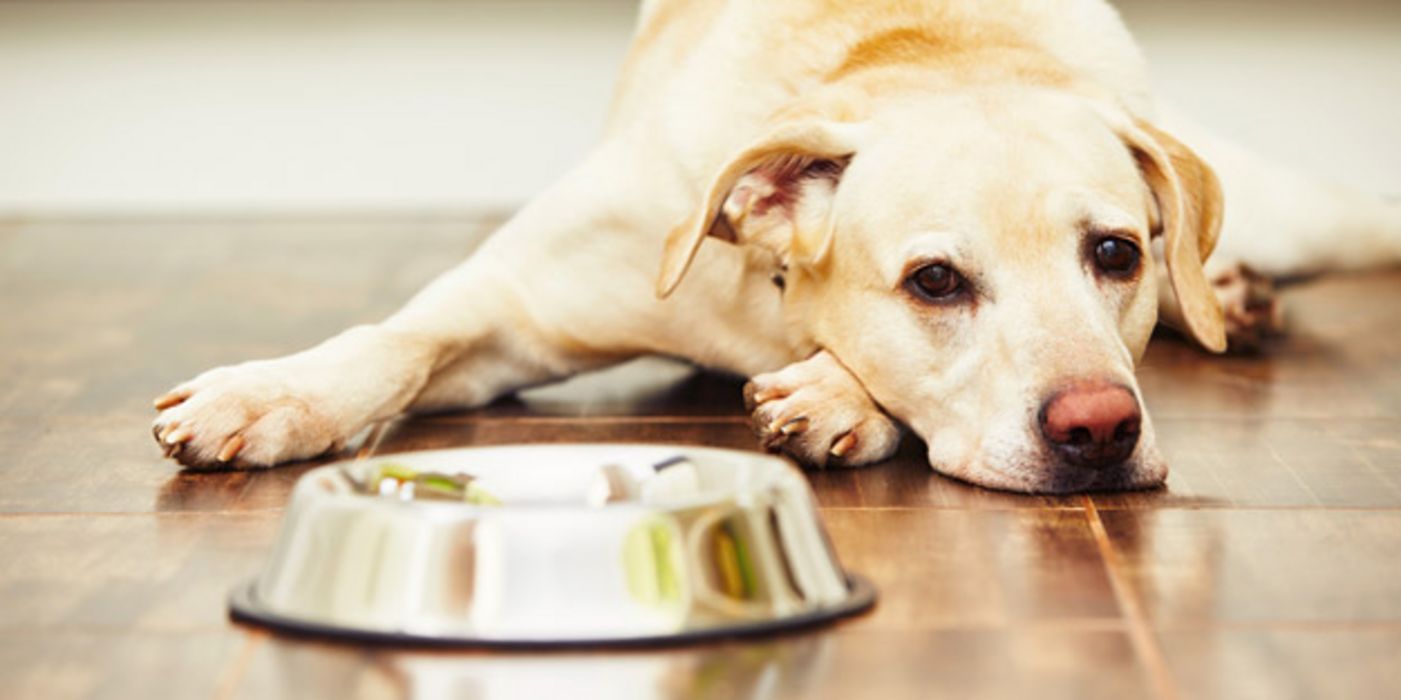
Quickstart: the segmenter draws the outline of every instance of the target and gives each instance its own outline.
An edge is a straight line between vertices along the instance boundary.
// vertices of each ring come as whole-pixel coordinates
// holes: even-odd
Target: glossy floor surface
[[[453,697],[686,698],[882,697],[1207,698],[1375,697],[1401,687],[1401,401],[1401,272],[1325,280],[1287,292],[1293,335],[1258,357],[1211,359],[1169,337],[1157,340],[1140,375],[1172,473],[1167,490],[1143,494],[1031,498],[980,490],[933,475],[913,450],[877,468],[811,474],[831,537],[848,567],[872,577],[882,593],[878,608],[862,618],[803,635],[668,650],[543,654],[457,653],[369,648],[280,637],[227,622],[224,594],[258,569],[274,534],[290,487],[306,464],[253,473],[184,474],[162,459],[149,434],[151,396],[209,366],[300,349],[352,323],[376,320],[468,251],[486,223],[468,220],[403,219],[365,222],[10,222],[0,226],[0,690],[4,697],[356,698]],[[664,441],[755,449],[735,381],[654,361],[520,397],[480,411],[408,420],[389,430],[380,450],[548,441]]]

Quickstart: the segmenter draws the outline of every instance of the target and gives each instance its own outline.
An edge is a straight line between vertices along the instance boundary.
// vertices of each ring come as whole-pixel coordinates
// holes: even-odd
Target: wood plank
[[[1282,622],[1343,623],[1401,623],[1401,511],[1289,509],[1283,510],[1171,510],[1103,510],[1100,514],[1129,580],[1155,626],[1165,629],[1196,628],[1220,624]]]
[[[217,631],[227,629],[225,598],[230,588],[258,573],[280,520],[275,513],[213,516],[189,515],[65,515],[0,517],[0,597],[6,608],[0,626],[6,635],[27,634],[36,630],[167,634]]]
[[[1043,629],[870,632],[840,630],[740,643],[733,642],[667,650],[638,650],[609,654],[558,652],[546,654],[415,652],[369,649],[277,638],[258,647],[234,698],[306,697],[403,698],[453,693],[484,697],[565,697],[581,700],[628,700],[633,698],[724,699],[745,697],[817,699],[967,697],[996,698],[1096,698],[1153,697],[1126,637],[1121,632],[1048,628]]]
[[[541,688],[578,697],[726,697],[764,692],[774,697],[1028,697],[1146,697],[1153,692],[1077,498],[1025,497],[980,489],[932,474],[915,439],[885,466],[809,473],[834,541],[849,567],[873,577],[883,596],[875,613],[825,631],[750,643],[616,654],[432,654],[252,636],[225,621],[224,594],[262,564],[293,482],[314,463],[254,473],[181,474],[160,457],[147,432],[152,394],[213,365],[299,350],[352,323],[378,319],[469,250],[493,222],[468,218],[322,222],[41,222],[0,225],[0,494],[0,684],[5,697],[207,696],[232,687],[240,697],[403,696],[412,692]],[[1167,491],[1094,496],[1126,589],[1142,607],[1181,697],[1362,697],[1383,695],[1400,681],[1390,658],[1401,643],[1401,356],[1401,272],[1340,277],[1289,290],[1294,333],[1257,356],[1211,358],[1170,337],[1155,342],[1139,375],[1173,472]],[[671,442],[758,450],[739,403],[740,379],[645,362],[468,412],[407,420],[387,435],[382,451],[531,442]]]
[[[1401,442],[1394,437],[1401,428],[1401,420],[1388,418],[1313,419],[1187,418],[1156,421],[1161,445],[1171,468],[1167,491],[1095,495],[1095,503],[1102,508],[1141,507],[1284,507],[1401,508]]]
[[[1090,622],[1119,626],[1124,622],[1084,513],[1072,510],[956,511],[934,510],[836,510],[825,511],[824,519],[839,556],[847,568],[873,579],[881,597],[876,612],[851,624],[853,629],[911,629],[993,627],[1052,621]]]
[[[0,635],[0,688],[9,700],[40,700],[154,698],[214,698],[225,675],[231,673],[246,645],[246,635],[234,629],[204,632],[171,634],[151,633],[137,634],[119,630],[76,631],[36,630]]]
[[[1265,700],[1317,698],[1371,698],[1394,697],[1401,684],[1401,665],[1396,664],[1397,650],[1401,648],[1401,625],[1381,628],[1365,627],[1310,628],[1280,627],[1172,631],[1161,634],[1170,665],[1177,676],[1184,697],[1204,699]]]

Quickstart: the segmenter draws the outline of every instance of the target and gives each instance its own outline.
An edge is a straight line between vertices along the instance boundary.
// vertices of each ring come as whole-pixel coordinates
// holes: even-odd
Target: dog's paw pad
[[[744,393],[754,429],[765,449],[783,453],[806,465],[819,468],[834,466],[857,467],[883,460],[894,452],[900,440],[900,428],[870,398],[862,387],[843,368],[824,353],[771,374],[757,376],[746,385]]]

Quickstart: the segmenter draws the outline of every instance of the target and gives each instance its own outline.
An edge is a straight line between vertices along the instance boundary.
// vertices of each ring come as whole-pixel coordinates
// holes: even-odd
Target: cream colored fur
[[[811,464],[865,465],[891,455],[904,424],[926,441],[933,468],[980,485],[1031,492],[1148,487],[1167,474],[1147,418],[1136,453],[1119,469],[1089,472],[1056,466],[1038,439],[1035,414],[1050,392],[1078,381],[1101,380],[1136,388],[1132,370],[1160,316],[1216,351],[1261,323],[1222,287],[1241,261],[1278,275],[1401,258],[1401,216],[1381,204],[1260,165],[1252,157],[1158,118],[1138,50],[1113,9],[1101,0],[713,0],[645,1],[604,140],[576,170],[521,211],[474,254],[381,324],[356,328],[297,355],[211,370],[158,399],[157,438],[171,456],[192,467],[261,467],[322,454],[376,421],[409,411],[481,405],[506,392],[653,352],[754,378],[747,394],[765,442]],[[1113,231],[1164,257],[1145,256],[1143,272],[1127,283],[1100,279],[1084,264],[1083,244],[1092,231]],[[913,266],[932,259],[955,264],[978,288],[964,305],[932,306],[913,299],[901,285]],[[1223,262],[1202,265],[1216,243],[1224,215]],[[1333,239],[1346,233],[1357,242],[1342,252]]]

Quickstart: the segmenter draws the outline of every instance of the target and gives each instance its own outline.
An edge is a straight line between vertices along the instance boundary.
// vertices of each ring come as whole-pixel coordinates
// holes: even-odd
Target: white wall
[[[1199,121],[1292,167],[1305,168],[1369,190],[1401,196],[1401,0],[1125,0],[1117,3],[1146,51],[1158,90]]]
[[[0,2],[0,215],[151,213],[234,213],[446,211],[515,206],[560,174],[584,152],[598,131],[631,28],[633,3],[622,0],[465,0],[445,3]],[[1147,49],[1163,91],[1208,123],[1285,159],[1373,189],[1401,193],[1401,21],[1401,1],[1359,0],[1336,2],[1192,0],[1128,0],[1120,5]]]
[[[441,3],[58,2],[0,3],[0,211],[20,212],[449,210],[518,204],[577,160],[600,130],[614,79],[631,34],[632,3],[501,0]]]

